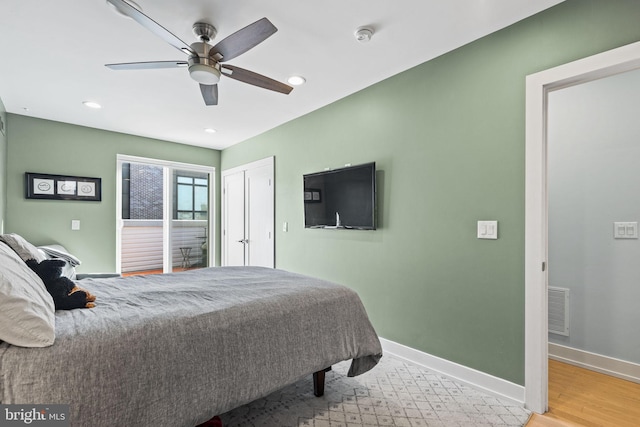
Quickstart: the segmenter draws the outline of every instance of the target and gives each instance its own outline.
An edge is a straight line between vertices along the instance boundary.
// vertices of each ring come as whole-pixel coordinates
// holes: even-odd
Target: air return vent
[[[550,333],[566,336],[569,336],[569,298],[570,290],[566,288],[550,287],[548,289],[548,328]]]

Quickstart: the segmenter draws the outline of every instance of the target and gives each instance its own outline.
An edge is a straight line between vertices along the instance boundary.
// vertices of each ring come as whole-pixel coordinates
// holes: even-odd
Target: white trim
[[[173,244],[172,228],[173,226],[173,210],[175,201],[173,197],[174,192],[172,182],[172,176],[174,169],[165,165],[162,167],[163,185],[163,218],[162,222],[163,234],[162,245],[163,243],[163,273],[171,273],[173,264],[173,254],[171,249]]]
[[[115,273],[121,274],[121,259],[122,237],[122,229],[124,225],[124,221],[122,219],[122,202],[121,198],[122,192],[122,163],[118,154],[116,165],[116,192],[115,196],[116,202],[116,236],[115,247],[116,251],[115,268]]]
[[[462,365],[455,363],[383,338],[380,338],[384,354],[390,354],[396,357],[426,368],[485,392],[499,398],[508,400],[520,406],[524,406],[524,387],[508,381]]]
[[[228,169],[222,170],[221,175],[224,176],[235,173],[265,166],[274,165],[275,156],[271,156],[262,159]]]
[[[123,162],[147,164],[155,166],[165,166],[179,169],[183,168],[185,169],[214,174],[215,172],[215,167],[202,165],[156,159],[129,155],[117,154],[117,160]]]
[[[636,383],[640,383],[640,364],[638,364],[611,357],[598,354],[553,343],[549,343],[548,348],[549,354],[549,358],[594,371]]]
[[[547,224],[547,168],[546,137],[547,94],[552,91],[635,69],[640,68],[640,41],[622,47],[531,75],[526,77],[526,89],[525,208],[525,407],[537,413],[545,413],[548,405],[548,393],[547,272],[542,270],[542,264],[547,262],[548,235]]]

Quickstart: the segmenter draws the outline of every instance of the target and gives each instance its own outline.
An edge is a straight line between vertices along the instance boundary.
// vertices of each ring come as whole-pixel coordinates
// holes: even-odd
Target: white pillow
[[[30,259],[34,259],[39,262],[43,261],[47,257],[33,245],[18,234],[11,233],[9,234],[4,234],[0,235],[0,241],[3,241],[17,253],[24,262]]]
[[[53,299],[46,289],[42,281],[8,245],[0,242],[0,339],[16,346],[31,347],[44,347],[52,345],[55,339],[55,311]]]
[[[52,244],[50,245],[38,246],[37,249],[43,253],[48,258],[58,258],[63,259],[69,263],[73,267],[80,265],[81,261],[76,257],[68,252],[63,246],[56,244]]]

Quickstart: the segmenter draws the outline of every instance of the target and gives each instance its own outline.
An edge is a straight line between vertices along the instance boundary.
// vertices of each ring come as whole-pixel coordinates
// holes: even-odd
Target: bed
[[[70,404],[71,426],[187,426],[192,427],[214,416],[254,400],[315,373],[321,385],[324,370],[337,362],[352,359],[348,376],[358,375],[374,367],[382,355],[380,343],[357,294],[346,287],[287,271],[257,267],[214,267],[172,274],[118,278],[84,279],[78,283],[97,297],[96,308],[55,311],[55,340],[52,345],[31,348],[0,342],[0,404]],[[7,254],[0,249],[3,272],[6,276]]]

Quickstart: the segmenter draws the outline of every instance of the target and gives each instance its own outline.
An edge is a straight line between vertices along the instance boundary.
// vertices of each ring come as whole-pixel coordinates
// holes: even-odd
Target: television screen
[[[375,230],[375,213],[376,199],[375,178],[376,174],[375,163],[370,163],[304,175],[304,219],[306,228],[325,228]]]

